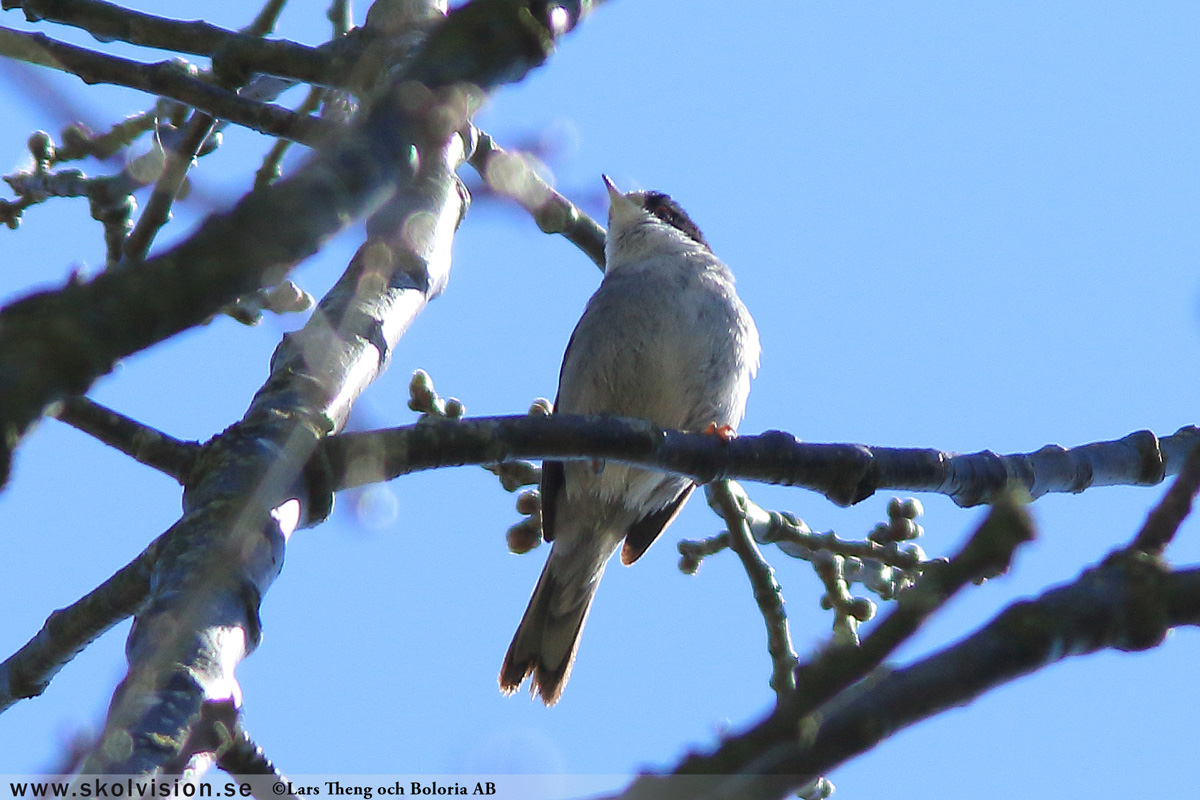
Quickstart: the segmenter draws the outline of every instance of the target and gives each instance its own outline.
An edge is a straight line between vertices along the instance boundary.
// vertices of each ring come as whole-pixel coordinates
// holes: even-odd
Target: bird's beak
[[[602,175],[609,197],[611,210],[621,209],[627,212],[639,208],[637,203],[624,195],[607,175]]]
[[[613,202],[619,197],[621,197],[621,193],[611,179],[606,175],[602,175],[602,178],[607,190],[611,202]]]

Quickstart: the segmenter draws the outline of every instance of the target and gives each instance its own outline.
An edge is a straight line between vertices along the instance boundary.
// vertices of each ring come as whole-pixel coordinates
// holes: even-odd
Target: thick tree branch
[[[325,487],[305,482],[304,468],[321,434],[341,426],[354,398],[379,373],[390,346],[446,280],[451,237],[463,210],[453,172],[463,154],[461,143],[422,160],[429,168],[384,211],[396,213],[392,226],[366,243],[346,275],[305,329],[288,337],[275,354],[271,378],[255,398],[243,421],[207,445],[185,498],[189,512],[166,537],[171,546],[156,565],[158,591],[130,636],[130,673],[115,696],[104,735],[132,742],[124,758],[112,759],[103,747],[90,756],[87,770],[110,773],[159,771],[204,754],[173,749],[165,743],[196,742],[192,728],[206,704],[236,696],[232,667],[257,644],[257,603],[276,575],[289,526],[277,532],[266,516],[287,513],[294,523],[303,518],[322,518],[330,509]],[[443,219],[444,223],[415,230],[408,220]],[[389,248],[388,234],[397,237]]]
[[[964,456],[928,449],[870,447],[862,445],[805,443],[780,430],[725,441],[718,437],[664,430],[640,420],[556,415],[548,417],[515,416],[467,419],[456,421],[426,420],[414,426],[334,437],[322,445],[338,490],[426,469],[532,458],[604,458],[675,472],[705,483],[726,477],[809,488],[841,506],[859,502],[881,489],[931,492],[947,495],[962,507],[990,502],[1011,485],[1021,485],[1035,498],[1050,492],[1080,492],[1091,487],[1113,485],[1152,485],[1178,472],[1191,449],[1200,439],[1200,429],[1190,425],[1163,439],[1143,430],[1114,441],[1092,443],[1069,449],[1050,444],[1033,453],[1001,456],[989,451]]]
[[[293,176],[250,193],[230,211],[211,215],[189,239],[150,261],[18,300],[0,311],[0,485],[7,481],[13,448],[50,402],[85,392],[93,380],[109,371],[116,361],[203,321],[234,299],[279,281],[295,264],[314,253],[324,240],[411,179],[415,142],[446,138],[462,124],[461,92],[430,93],[432,89],[466,83],[485,91],[502,83],[518,80],[550,55],[555,37],[571,29],[579,19],[581,3],[549,3],[542,0],[478,0],[455,10],[435,29],[419,53],[387,84],[370,107],[338,141],[325,148]]]
[[[422,141],[417,176],[368,221],[369,239],[303,330],[285,337],[272,359],[272,375],[255,397],[243,420],[207,444],[184,499],[189,512],[169,537],[172,547],[156,565],[157,591],[129,637],[130,671],[110,710],[104,738],[131,742],[118,759],[102,747],[89,756],[88,770],[108,772],[154,772],[221,758],[223,743],[202,733],[205,713],[215,702],[236,702],[234,667],[257,643],[257,603],[274,579],[287,535],[297,522],[323,519],[332,502],[321,473],[304,470],[320,436],[342,428],[354,399],[384,369],[390,351],[419,312],[442,290],[448,278],[452,238],[465,210],[466,199],[454,173],[465,157],[464,143],[457,134],[448,141]],[[269,515],[281,524],[278,531],[265,521]]]

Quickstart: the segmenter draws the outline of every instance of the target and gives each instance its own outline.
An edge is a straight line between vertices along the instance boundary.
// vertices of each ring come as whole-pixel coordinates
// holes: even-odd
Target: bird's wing
[[[653,543],[679,512],[695,487],[695,483],[688,483],[676,498],[659,510],[649,513],[629,527],[621,554],[621,562],[627,566],[635,562]]]
[[[549,542],[553,541],[555,533],[554,524],[557,502],[564,488],[565,471],[563,461],[543,461],[540,487],[542,531],[544,540]]]

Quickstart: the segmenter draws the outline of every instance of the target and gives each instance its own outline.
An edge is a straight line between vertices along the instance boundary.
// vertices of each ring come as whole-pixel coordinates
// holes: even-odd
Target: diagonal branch
[[[389,196],[412,177],[414,148],[418,141],[445,140],[461,126],[469,109],[462,92],[431,93],[429,89],[469,84],[483,91],[519,79],[549,56],[556,38],[576,25],[585,3],[541,3],[534,0],[478,0],[453,11],[432,33],[419,53],[388,81],[367,111],[350,128],[291,177],[253,191],[229,211],[213,214],[185,241],[151,260],[18,300],[0,312],[0,486],[8,480],[13,448],[50,402],[83,392],[119,359],[202,322],[237,297],[278,282],[295,264],[316,252],[325,239]]]
[[[154,187],[146,206],[133,229],[123,243],[121,260],[139,261],[144,260],[157,233],[170,219],[171,207],[182,187],[192,163],[218,123],[215,118],[205,112],[195,112],[184,129],[184,135],[174,148],[165,151],[166,164]]]
[[[815,714],[810,703],[783,704],[750,730],[728,739],[712,754],[689,757],[674,776],[645,776],[618,797],[622,800],[684,800],[735,797],[745,800],[774,800],[783,797],[908,726],[953,707],[964,705],[991,689],[1069,657],[1090,654],[1107,648],[1133,652],[1161,645],[1169,629],[1185,625],[1200,625],[1200,568],[1173,572],[1162,562],[1129,548],[1116,552],[1069,584],[1049,590],[1039,597],[1014,604],[970,636],[907,667],[874,674],[823,703]],[[848,680],[830,672],[827,685],[812,698],[818,702]],[[815,677],[801,669],[801,679]],[[861,668],[846,677],[858,677]]]
[[[94,640],[140,608],[148,596],[151,572],[158,557],[161,538],[154,542],[135,559],[86,596],[70,606],[53,612],[38,633],[25,645],[0,665],[0,713],[18,700],[35,697],[44,691],[58,671]]]
[[[492,190],[515,201],[532,216],[541,231],[550,234],[560,234],[583,252],[603,271],[605,264],[604,248],[606,232],[598,223],[543,180],[519,153],[510,153],[496,144],[492,137],[479,130],[477,146],[469,162]]]
[[[199,453],[200,445],[196,442],[179,440],[84,397],[76,397],[66,400],[56,413],[58,419],[94,437],[100,441],[173,478],[180,483],[185,483]]]
[[[1160,502],[1152,511],[1131,545],[1131,549],[1153,556],[1160,556],[1174,537],[1179,527],[1191,512],[1193,502],[1200,488],[1200,447],[1195,447],[1187,457],[1176,481]]]

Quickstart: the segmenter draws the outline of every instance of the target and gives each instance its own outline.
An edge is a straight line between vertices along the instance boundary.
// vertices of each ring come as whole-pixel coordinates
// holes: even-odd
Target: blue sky
[[[559,149],[551,164],[559,190],[601,215],[602,171],[623,187],[667,190],[687,209],[735,273],[765,349],[742,432],[782,428],[806,440],[1010,452],[1112,439],[1145,427],[1163,436],[1195,421],[1200,324],[1199,9],[1192,4],[1028,3],[980,6],[945,2],[760,4],[625,2],[606,3],[526,83],[497,92],[478,122],[506,147],[545,134]],[[288,773],[554,773],[620,776],[666,765],[759,717],[771,703],[765,636],[744,574],[729,553],[709,559],[692,578],[676,570],[675,540],[713,535],[723,526],[697,497],[643,560],[605,575],[564,700],[550,711],[525,696],[500,697],[495,676],[547,551],[508,555],[503,532],[520,518],[494,478],[480,469],[457,469],[399,479],[374,498],[396,516],[361,514],[362,496],[342,496],[330,523],[292,537],[283,572],[263,603],[264,643],[239,669],[249,729]],[[898,735],[830,776],[843,796],[1053,796],[1188,795],[1198,636],[1184,629],[1152,653],[1075,658]],[[419,318],[359,407],[364,426],[408,424],[407,379],[419,367],[476,415],[524,412],[533,398],[554,395],[561,350],[600,273],[580,254],[501,202],[477,201],[461,229],[448,291]],[[0,652],[15,651],[54,609],[74,601],[128,561],[178,516],[180,494],[170,481],[52,420],[28,437],[0,506]],[[206,439],[242,415],[290,318],[245,328],[224,318],[129,359],[95,387],[94,398],[179,437]],[[969,632],[1016,599],[1070,579],[1134,533],[1162,488],[1109,488],[1037,501],[1038,540],[1020,552],[1013,573],[964,593],[897,655],[904,664]],[[43,696],[0,715],[0,774],[49,765],[67,733],[98,724],[123,667],[125,623],[67,666]],[[0,298],[7,300],[102,262],[101,232],[80,200],[30,208],[18,232],[0,231]],[[748,486],[754,499],[845,537],[861,537],[886,516],[887,492],[844,510],[807,491]],[[800,653],[821,645],[831,623],[810,568],[770,549]],[[29,132],[61,129],[64,119],[37,104],[5,74],[0,93],[0,168],[24,167]],[[232,129],[222,150],[203,161],[196,182],[221,205],[246,190],[266,142]],[[924,495],[927,553],[950,554],[983,515]],[[143,95],[51,76],[52,83],[107,123],[148,106]],[[316,296],[330,286],[362,236],[355,227],[292,276]],[[324,3],[294,2],[279,33],[314,45],[325,38]],[[1199,526],[1189,521],[1168,554],[1179,565],[1200,560]],[[209,21],[235,28],[250,18],[242,3],[212,2]],[[195,6],[163,1],[143,9],[191,18]],[[203,205],[178,209],[175,237],[195,223]],[[86,44],[88,38],[45,25],[39,30]],[[2,24],[28,29],[18,12],[6,12]]]

